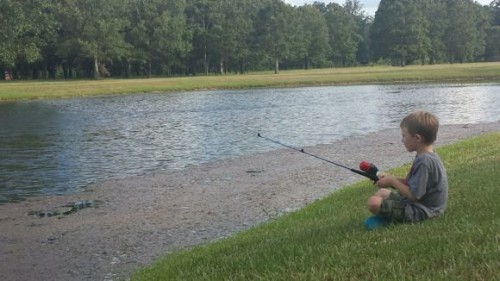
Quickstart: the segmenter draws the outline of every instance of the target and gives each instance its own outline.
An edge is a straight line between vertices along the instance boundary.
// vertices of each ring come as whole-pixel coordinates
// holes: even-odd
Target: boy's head
[[[404,117],[400,124],[400,128],[405,128],[412,136],[419,135],[421,138],[423,143],[427,145],[432,145],[436,139],[439,125],[438,119],[432,114],[428,112],[422,111],[416,111]]]

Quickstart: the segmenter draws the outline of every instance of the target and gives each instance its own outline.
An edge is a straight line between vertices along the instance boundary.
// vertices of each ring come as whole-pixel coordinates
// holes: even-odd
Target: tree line
[[[318,3],[292,7],[281,0],[21,0],[0,0],[0,71],[5,74],[4,78],[27,79],[134,77],[239,73],[258,70],[303,69],[386,63],[395,65],[447,63],[500,60],[500,0],[495,0],[485,7],[472,0],[382,0],[374,17],[368,16],[358,0],[346,0],[343,5]]]

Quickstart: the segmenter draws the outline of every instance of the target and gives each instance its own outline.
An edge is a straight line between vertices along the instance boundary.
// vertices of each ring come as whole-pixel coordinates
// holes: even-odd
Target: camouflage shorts
[[[383,199],[380,209],[379,214],[380,215],[388,219],[392,222],[404,222],[405,218],[405,211],[406,203],[403,201],[404,197],[400,195],[397,191],[392,191],[387,199]]]

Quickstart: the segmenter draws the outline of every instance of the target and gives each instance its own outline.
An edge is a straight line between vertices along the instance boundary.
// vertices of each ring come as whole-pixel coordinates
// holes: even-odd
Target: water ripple
[[[278,148],[256,138],[256,132],[262,132],[271,137],[296,146],[327,144],[346,137],[397,127],[402,117],[415,109],[425,109],[435,113],[443,124],[490,122],[500,120],[500,84],[474,84],[468,85],[381,85],[226,91],[215,91],[163,94],[142,94],[126,96],[44,101],[34,101],[0,104],[0,202],[22,200],[28,196],[44,194],[63,194],[82,190],[90,183],[110,178],[142,174],[160,170],[180,169],[214,160],[272,150]]]

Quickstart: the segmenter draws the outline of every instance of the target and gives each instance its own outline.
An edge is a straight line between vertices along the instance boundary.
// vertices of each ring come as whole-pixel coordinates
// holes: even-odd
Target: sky
[[[311,4],[315,2],[315,1],[322,2],[326,4],[331,3],[329,2],[334,2],[342,5],[345,1],[346,0],[292,0],[284,0],[284,2],[292,5],[301,6],[305,4]],[[380,0],[359,0],[359,2],[363,5],[364,9],[363,10],[368,14],[372,16],[374,16],[379,4]],[[477,0],[475,1],[479,3],[482,5],[488,5],[494,0]]]

